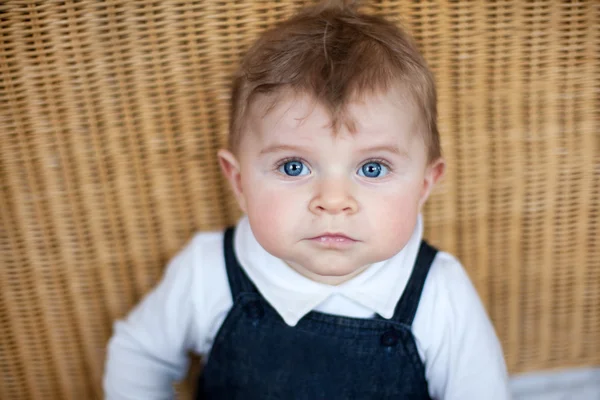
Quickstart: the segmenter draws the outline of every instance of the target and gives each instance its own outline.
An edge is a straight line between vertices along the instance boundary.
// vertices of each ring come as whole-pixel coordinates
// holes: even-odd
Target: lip
[[[335,239],[341,239],[345,240],[358,241],[342,233],[336,232],[325,232],[310,239],[328,238]]]
[[[358,241],[342,233],[327,232],[311,238],[309,240],[321,246],[328,248],[345,248],[350,246]]]

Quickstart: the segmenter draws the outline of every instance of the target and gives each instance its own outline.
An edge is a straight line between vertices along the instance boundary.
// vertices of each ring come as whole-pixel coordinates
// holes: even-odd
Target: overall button
[[[249,303],[244,306],[244,309],[246,313],[253,321],[258,322],[264,315],[264,310],[262,305],[258,301],[254,301]]]
[[[381,339],[381,345],[387,347],[391,347],[395,346],[398,342],[399,338],[399,335],[397,331],[393,329],[392,329],[382,334]]]

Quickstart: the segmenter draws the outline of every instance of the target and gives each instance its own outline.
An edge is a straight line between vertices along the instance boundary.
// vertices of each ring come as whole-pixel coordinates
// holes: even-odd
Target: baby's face
[[[239,186],[236,192],[240,205],[248,216],[252,230],[258,241],[268,252],[283,260],[300,273],[316,281],[332,284],[338,284],[358,274],[373,263],[387,259],[400,251],[408,241],[415,227],[419,211],[431,188],[443,170],[442,161],[428,165],[426,149],[412,107],[397,94],[391,92],[351,104],[348,109],[356,124],[356,131],[350,134],[343,125],[337,135],[332,134],[329,117],[325,109],[306,97],[289,98],[281,101],[265,116],[257,106],[252,108],[240,147],[240,153],[235,161]],[[227,162],[221,152],[221,163]]]

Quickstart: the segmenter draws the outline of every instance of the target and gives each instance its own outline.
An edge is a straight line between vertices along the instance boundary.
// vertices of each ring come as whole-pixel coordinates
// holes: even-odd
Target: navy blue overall
[[[233,248],[233,229],[229,228],[224,235],[224,251],[228,278],[234,303],[216,337],[206,366],[199,380],[196,399],[242,399],[246,400],[295,399],[363,399],[430,400],[424,365],[419,356],[411,327],[429,269],[437,251],[423,240],[411,277],[390,321],[379,316],[369,319],[342,317],[313,311],[304,316],[295,327],[289,327],[257,290],[238,263]]]

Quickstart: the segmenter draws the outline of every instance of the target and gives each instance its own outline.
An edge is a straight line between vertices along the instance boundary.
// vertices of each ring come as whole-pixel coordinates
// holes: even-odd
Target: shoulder
[[[207,232],[197,232],[191,239],[184,248],[181,253],[187,260],[187,265],[190,270],[193,281],[193,285],[199,290],[194,292],[208,294],[214,293],[214,285],[220,288],[227,281],[224,258],[223,241],[224,231],[209,231]]]
[[[423,293],[423,297],[428,297],[432,292],[448,300],[459,303],[473,296],[478,297],[474,287],[468,275],[463,266],[458,259],[451,254],[443,251],[438,252],[431,266],[425,285]]]
[[[429,315],[431,319],[430,323],[443,321],[450,324],[457,323],[457,319],[469,318],[475,310],[480,314],[483,310],[479,296],[466,271],[458,259],[449,253],[439,250],[432,264],[424,286],[417,315],[422,314]],[[424,313],[420,312],[428,310]]]
[[[216,260],[221,260],[223,257],[223,243],[224,231],[218,231],[196,232],[182,250],[183,253],[187,253],[191,260],[195,263],[201,264],[207,261]]]
[[[185,280],[188,285],[196,283],[194,277],[204,275],[207,266],[219,260],[219,254],[222,258],[222,243],[223,232],[215,231],[211,232],[196,232],[169,261],[164,274],[163,280]]]
[[[434,260],[425,283],[413,325],[413,330],[420,348],[425,354],[431,349],[444,345],[449,337],[457,335],[461,336],[461,332],[465,330],[485,326],[488,332],[491,325],[489,319],[477,292],[462,264],[453,255],[439,250]]]
[[[223,237],[224,235],[224,230],[215,230],[211,231],[207,231],[197,232],[193,234],[193,235],[186,245],[185,249],[190,248],[195,250],[193,251],[198,251],[207,250],[214,251],[216,247],[222,248]]]
[[[225,268],[218,268],[224,265],[222,243],[223,232],[214,231],[212,232],[196,232],[169,261],[167,265],[162,278],[157,287],[163,287],[165,293],[180,292],[182,296],[189,294],[193,303],[200,299],[197,293],[206,293],[205,287],[211,287],[210,285],[216,281],[222,280],[222,275],[218,273]]]

